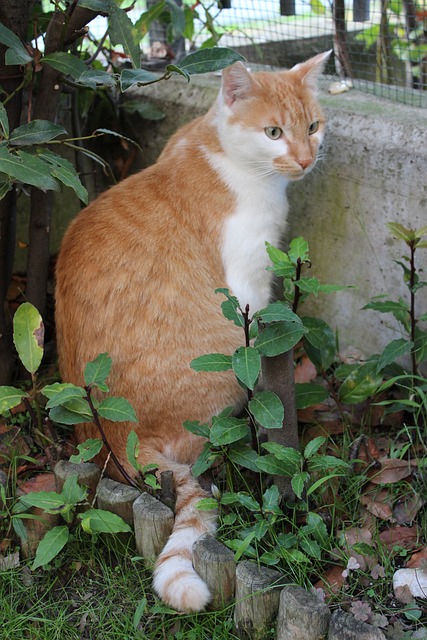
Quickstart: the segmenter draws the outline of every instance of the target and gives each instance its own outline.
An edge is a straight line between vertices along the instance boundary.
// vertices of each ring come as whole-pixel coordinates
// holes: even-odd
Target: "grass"
[[[179,640],[222,640],[235,638],[232,632],[232,610],[194,615],[182,615],[168,609],[153,596],[151,590],[151,575],[143,567],[141,559],[136,557],[131,546],[117,545],[115,549],[107,540],[95,541],[84,534],[74,539],[57,561],[48,569],[31,572],[24,566],[6,571],[0,572],[0,640],[149,640],[163,640],[170,637]]]

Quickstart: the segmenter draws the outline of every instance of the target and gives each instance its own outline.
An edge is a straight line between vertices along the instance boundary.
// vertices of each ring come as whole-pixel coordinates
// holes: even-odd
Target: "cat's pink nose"
[[[298,164],[302,167],[301,168],[305,170],[306,169],[311,165],[312,161],[312,159],[310,158],[301,158],[297,160]]]

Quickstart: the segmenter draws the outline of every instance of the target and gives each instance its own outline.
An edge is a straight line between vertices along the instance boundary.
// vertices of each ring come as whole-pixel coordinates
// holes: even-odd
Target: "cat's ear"
[[[249,96],[253,91],[254,81],[246,67],[239,61],[222,70],[222,93],[225,104],[230,107],[238,100],[243,100]]]
[[[316,91],[318,86],[318,81],[319,77],[323,71],[332,50],[319,54],[302,63],[296,65],[291,69],[291,73],[299,79],[302,83],[307,85],[311,90]]]

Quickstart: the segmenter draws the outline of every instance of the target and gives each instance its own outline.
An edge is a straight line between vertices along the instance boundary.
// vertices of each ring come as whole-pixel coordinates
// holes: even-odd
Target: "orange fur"
[[[212,415],[228,405],[242,405],[245,395],[231,373],[195,373],[188,365],[193,358],[208,353],[231,353],[242,344],[242,331],[223,317],[220,307],[221,297],[213,293],[217,287],[228,287],[225,244],[227,222],[243,207],[245,189],[232,185],[235,161],[220,169],[228,154],[218,130],[223,119],[231,131],[242,131],[241,144],[244,149],[246,132],[267,145],[264,130],[269,125],[283,128],[282,144],[289,150],[271,160],[268,172],[263,169],[257,181],[283,179],[283,203],[287,180],[299,179],[314,162],[325,122],[312,89],[325,57],[319,56],[287,72],[249,75],[239,63],[224,72],[222,95],[206,115],[187,125],[172,137],[155,165],[113,187],[86,208],[71,225],[64,238],[57,266],[56,315],[60,369],[63,379],[82,385],[84,364],[106,351],[114,360],[109,382],[112,395],[122,395],[133,403],[139,423],[104,424],[110,445],[129,473],[134,473],[126,459],[125,447],[129,430],[135,430],[140,440],[140,464],[158,463],[160,470],[173,469],[178,493],[176,530],[197,531],[197,535],[214,528],[212,517],[195,509],[195,503],[205,494],[187,468],[196,460],[204,441],[183,429],[183,420],[210,421]],[[171,605],[184,610],[194,610],[207,604],[193,599],[190,592],[176,598],[169,596],[178,575],[192,573],[188,567],[167,576],[158,591]],[[170,561],[171,555],[188,558],[188,550],[178,536],[178,548],[172,541],[158,561],[158,568]],[[78,441],[98,436],[92,424],[76,427]],[[319,122],[319,134],[310,137],[306,130],[312,121]],[[110,461],[107,473],[120,481],[122,477]],[[245,257],[244,228],[241,236],[234,239]],[[247,256],[250,260],[252,248],[248,243]],[[280,215],[285,223],[286,209]]]

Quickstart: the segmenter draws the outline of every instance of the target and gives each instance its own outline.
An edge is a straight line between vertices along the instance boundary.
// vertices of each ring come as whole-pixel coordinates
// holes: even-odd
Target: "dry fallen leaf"
[[[396,522],[401,525],[408,524],[412,523],[421,507],[425,504],[426,500],[417,494],[413,494],[406,498],[405,498],[400,502],[393,508],[393,516]]]
[[[314,584],[314,589],[324,589],[326,599],[330,598],[332,594],[338,593],[341,589],[345,581],[345,580],[342,574],[345,569],[345,566],[340,566],[334,565],[327,570],[323,576],[324,577]]]
[[[426,562],[427,560],[427,547],[422,548],[419,552],[414,553],[411,557],[406,563],[406,568],[420,568],[422,564]]]
[[[387,547],[389,551],[393,551],[393,547],[397,545],[404,548],[409,549],[416,547],[419,534],[419,529],[417,525],[410,527],[401,527],[397,526],[385,530],[380,533],[379,537],[382,543]]]
[[[368,495],[363,495],[360,497],[360,501],[371,514],[380,519],[393,522],[393,513],[391,508],[388,504],[378,501],[371,499]]]
[[[56,491],[55,478],[53,473],[41,473],[28,480],[24,482],[19,484],[19,490],[20,494],[27,494],[31,492],[48,491]]]
[[[367,474],[371,483],[378,484],[388,484],[398,482],[410,476],[412,472],[412,466],[408,461],[404,460],[389,458],[384,458],[379,460],[381,467],[380,469],[371,469]]]
[[[341,538],[344,542],[343,547],[357,562],[361,570],[364,571],[367,567],[371,567],[377,563],[377,559],[372,556],[369,556],[358,553],[352,548],[354,544],[363,543],[372,546],[372,534],[370,530],[366,528],[350,527],[341,533]]]
[[[406,585],[401,585],[403,586],[396,587],[394,591],[397,600],[403,604],[408,604],[414,600],[413,596],[408,586]]]
[[[294,369],[296,383],[308,383],[313,381],[317,376],[317,371],[314,365],[308,357],[304,354],[296,363],[295,370]]]

